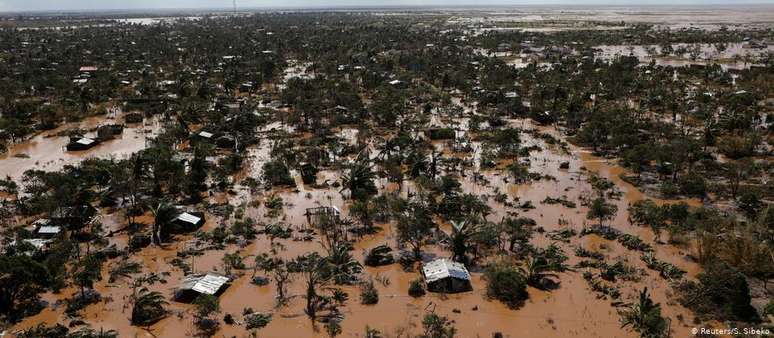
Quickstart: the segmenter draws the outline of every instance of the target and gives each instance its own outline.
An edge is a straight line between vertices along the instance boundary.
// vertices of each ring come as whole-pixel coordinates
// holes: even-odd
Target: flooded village
[[[774,331],[774,161],[774,6],[745,8],[526,8],[255,11],[168,14],[0,14],[0,331],[8,337],[371,337],[769,337]]]

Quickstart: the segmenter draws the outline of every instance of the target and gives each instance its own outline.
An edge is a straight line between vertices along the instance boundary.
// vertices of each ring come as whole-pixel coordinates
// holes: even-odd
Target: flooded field
[[[753,229],[770,218],[771,130],[767,129],[770,69],[760,61],[774,51],[764,38],[730,43],[674,43],[670,52],[660,46],[615,44],[593,46],[594,56],[582,56],[583,44],[544,46],[509,33],[519,31],[546,36],[556,33],[613,34],[638,22],[665,28],[752,29],[774,23],[774,11],[766,6],[752,8],[608,7],[595,9],[573,6],[411,10],[405,12],[265,13],[246,15],[115,18],[119,39],[95,28],[82,37],[75,32],[25,32],[24,44],[0,41],[7,55],[46,57],[39,34],[53,34],[84,61],[60,67],[67,86],[76,78],[89,78],[78,87],[45,88],[47,95],[80,93],[82,101],[102,100],[132,108],[132,116],[113,107],[110,113],[60,124],[52,130],[30,132],[16,143],[1,129],[8,150],[0,158],[0,191],[4,257],[9,273],[27,270],[8,261],[39,267],[51,284],[28,290],[32,302],[1,304],[0,328],[15,337],[58,324],[71,329],[115,330],[113,337],[420,337],[435,329],[434,337],[694,337],[693,328],[768,323],[763,308],[771,303],[770,274],[753,268],[768,266],[766,232]],[[684,295],[707,284],[708,257],[726,260],[742,283],[717,287],[741,298],[756,316],[722,320],[711,305],[698,309]],[[55,111],[37,111],[35,90],[27,82],[13,92],[22,99],[2,100],[0,126],[16,127],[10,122],[39,121],[75,108],[68,100]],[[463,275],[449,267],[440,291],[425,268],[439,262],[462,265]],[[650,303],[649,314],[660,326],[652,336],[628,319]],[[162,315],[145,322],[136,319],[148,311],[148,296],[155,296]],[[634,64],[616,63],[619,55],[657,64],[646,73]],[[725,77],[693,70],[688,66],[716,64]],[[385,246],[390,254],[385,264],[366,264]],[[107,126],[123,129],[111,138],[103,138]],[[697,87],[708,88],[706,97],[689,96]],[[199,273],[223,278],[224,286],[202,277]],[[98,88],[121,79],[121,89]],[[45,172],[24,181],[28,169]],[[707,242],[723,249],[707,253]],[[505,267],[506,277],[498,280],[497,269]],[[89,158],[113,159],[89,165]],[[14,304],[25,314],[13,317]],[[434,327],[432,318],[449,320]],[[18,67],[25,61],[8,57]],[[228,40],[238,32],[239,44]]]
[[[371,306],[351,302],[342,309],[347,319],[343,324],[344,334],[353,336],[367,325],[387,333],[415,332],[420,328],[423,315],[429,308],[454,320],[461,336],[474,336],[488,332],[503,332],[506,336],[537,335],[600,337],[635,337],[632,333],[621,329],[616,310],[611,303],[588,291],[581,270],[561,273],[561,288],[550,292],[531,289],[528,302],[517,312],[500,303],[486,299],[482,273],[473,271],[473,292],[453,295],[431,294],[417,300],[405,294],[410,282],[419,277],[418,271],[407,272],[397,265],[376,268],[367,267],[365,272],[386,282],[378,286],[381,298],[379,304]],[[573,201],[590,192],[586,179],[591,172],[613,180],[624,195],[617,203],[621,211],[612,222],[616,228],[652,241],[652,232],[628,223],[627,205],[643,198],[642,193],[618,178],[622,169],[573,146],[568,153],[536,139],[528,139],[525,145],[536,145],[544,149],[530,154],[530,170],[555,177],[557,181],[543,181],[522,185],[510,183],[496,171],[483,170],[486,186],[472,177],[462,178],[464,192],[479,195],[489,195],[504,191],[510,199],[538,203],[548,197],[564,196]],[[271,324],[260,332],[265,336],[306,336],[315,329],[303,311],[303,301],[299,297],[304,286],[298,280],[290,285],[291,300],[285,307],[277,308],[273,286],[257,286],[250,283],[252,272],[242,271],[221,296],[222,312],[237,316],[245,306],[260,312],[275,313]],[[118,330],[122,335],[142,337],[186,337],[193,334],[190,318],[172,316],[155,324],[148,330],[128,325],[126,301],[133,292],[126,280],[113,283],[99,282],[95,288],[105,299],[102,303],[89,307],[82,317],[92,326]],[[306,228],[305,209],[322,205],[336,205],[347,215],[347,205],[338,190],[306,187],[299,181],[298,191],[279,191],[251,194],[246,187],[237,186],[236,191],[246,191],[220,201],[241,207],[253,200],[261,200],[270,195],[282,198],[284,206],[279,219],[298,230]],[[26,152],[30,161],[46,161],[43,169],[53,170],[88,156],[120,156],[142,147],[142,138],[129,128],[123,137],[132,136],[123,143],[120,139],[78,155],[68,155],[61,152],[62,143],[55,139],[37,136],[25,148],[23,143],[13,149],[14,153]],[[174,244],[143,249],[133,257],[143,263],[143,273],[159,273],[168,283],[151,284],[150,289],[166,295],[173,293],[183,272],[169,265],[177,252],[196,239],[183,236]],[[547,231],[570,229],[581,231],[586,225],[585,208],[569,209],[559,205],[540,204],[537,208],[519,214],[533,218]],[[272,246],[266,238],[260,238],[244,247],[230,245],[223,249],[206,251],[203,256],[192,258],[193,271],[222,271],[221,259],[225,253],[234,252],[249,258],[267,251]],[[604,252],[613,259],[640,265],[637,253],[595,236],[575,239],[561,246],[567,251],[579,246]],[[378,235],[368,235],[358,240],[353,255],[362,262],[366,250],[381,244],[399,247],[392,224],[380,224],[383,229]],[[68,322],[61,306],[53,306],[17,325],[15,329],[29,328],[40,323]],[[669,302],[667,287],[657,274],[650,272],[639,282],[631,285],[631,290],[647,285],[652,291],[654,299],[665,304]],[[680,259],[686,253],[669,246],[658,246],[656,255],[695,275],[698,270],[696,264]],[[319,242],[280,240],[284,248],[279,255],[289,259],[311,250],[325,252]],[[690,313],[678,306],[668,306],[664,314],[672,318],[676,336],[685,336],[690,328]],[[268,159],[268,143],[249,149],[248,177],[260,177],[260,164]],[[488,218],[497,221],[514,210],[490,201],[493,212]],[[19,175],[18,168],[28,162],[13,162],[15,157],[2,160],[8,175]],[[120,212],[106,211],[103,222],[111,230],[118,229],[109,224],[120,221]],[[61,293],[43,297],[52,304],[79,291],[65,288]],[[532,125],[527,121],[511,121],[516,126],[559,135],[554,130]],[[265,207],[247,207],[246,215],[259,219],[266,217]],[[429,247],[424,254],[425,260],[446,255],[442,248]],[[224,336],[240,335],[243,329],[226,325],[218,334]],[[172,314],[191,311],[191,305],[172,302]],[[210,214],[203,230],[208,231],[224,220]],[[321,181],[331,182],[337,179],[338,172],[324,171],[319,174]],[[120,235],[109,240],[119,246],[126,245],[127,238]],[[535,240],[537,244],[546,245],[552,241],[539,235]],[[381,180],[379,190],[396,189],[390,184]],[[408,194],[414,184],[407,181],[401,194]],[[343,288],[354,297],[359,288],[352,286]],[[559,162],[570,162],[568,170],[559,169]],[[352,131],[342,130],[341,135],[352,139]],[[624,299],[635,298],[634,292],[624,293]],[[401,314],[384,317],[384,313]]]
[[[0,155],[0,177],[9,176],[15,180],[19,181],[26,170],[34,169],[48,171],[56,171],[61,169],[66,165],[76,165],[84,159],[89,158],[112,158],[119,159],[126,158],[140,150],[145,148],[148,140],[156,136],[161,129],[162,124],[157,117],[142,123],[128,124],[122,134],[111,140],[106,141],[89,150],[77,151],[67,151],[65,148],[70,138],[61,134],[72,129],[95,130],[98,126],[109,123],[116,123],[122,121],[120,116],[116,119],[107,119],[103,117],[92,117],[80,122],[69,123],[53,130],[41,132],[27,140],[11,145],[6,153]],[[87,133],[87,135],[93,136],[95,132]]]

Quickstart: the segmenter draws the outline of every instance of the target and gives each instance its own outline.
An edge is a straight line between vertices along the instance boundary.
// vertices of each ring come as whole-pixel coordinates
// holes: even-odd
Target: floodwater
[[[48,171],[54,171],[62,169],[65,165],[78,163],[87,158],[113,158],[118,159],[125,158],[146,147],[146,141],[157,135],[161,127],[161,122],[156,118],[148,119],[142,124],[129,124],[124,128],[123,133],[88,150],[82,151],[67,151],[65,147],[69,141],[68,136],[57,136],[66,131],[79,128],[87,131],[86,136],[95,137],[94,129],[103,124],[122,123],[122,117],[116,118],[107,118],[102,116],[88,118],[79,123],[67,123],[53,130],[42,132],[25,141],[10,145],[7,153],[0,155],[0,177],[9,176],[18,182],[26,170],[33,169]]]
[[[61,132],[75,127],[90,130],[107,121],[100,117],[88,118],[80,123],[71,123],[53,130],[38,134],[26,141],[11,145],[8,152],[0,156],[0,176],[10,176],[15,179],[20,178],[26,169],[37,169],[49,171],[58,170],[69,164],[76,164],[84,159],[93,157],[104,158],[124,158],[146,147],[146,141],[155,136],[160,128],[160,122],[154,119],[146,124],[128,125],[121,135],[117,135],[115,139],[104,142],[88,150],[80,151],[68,151],[64,149],[69,140],[67,136],[56,136]],[[86,135],[94,136],[92,132]]]
[[[590,290],[580,270],[560,273],[561,287],[550,292],[529,288],[530,299],[519,310],[511,310],[498,301],[487,300],[485,294],[486,284],[479,269],[472,268],[473,291],[454,295],[431,294],[415,299],[407,295],[409,282],[421,276],[417,271],[405,272],[397,263],[389,266],[365,269],[366,275],[375,279],[380,298],[378,305],[361,305],[358,286],[342,286],[351,298],[340,310],[344,315],[342,336],[355,337],[363,333],[366,326],[378,329],[390,336],[420,332],[422,317],[431,310],[452,319],[461,337],[487,336],[500,331],[507,337],[531,336],[582,337],[636,337],[634,333],[621,329],[614,300],[600,298]],[[624,196],[617,202],[620,211],[611,224],[622,231],[634,234],[653,244],[653,236],[649,229],[628,224],[627,205],[645,197],[637,189],[620,180],[621,168],[571,145],[568,153],[524,133],[524,146],[537,145],[542,149],[531,153],[530,171],[554,176],[556,180],[544,180],[522,185],[508,183],[499,170],[482,171],[489,184],[483,185],[473,181],[472,175],[461,178],[465,192],[490,196],[496,192],[505,192],[512,201],[532,201],[536,209],[520,211],[489,200],[493,212],[487,219],[496,222],[511,211],[533,218],[547,231],[569,228],[580,231],[586,223],[584,206],[575,209],[539,203],[545,198],[564,196],[574,201],[591,192],[582,167],[614,181]],[[244,307],[273,314],[272,322],[258,334],[265,337],[283,337],[324,336],[322,324],[313,325],[303,312],[303,282],[297,277],[288,288],[292,297],[287,305],[276,308],[275,285],[259,286],[251,284],[252,269],[236,272],[235,279],[220,297],[221,309],[220,318],[228,313],[241,322]],[[294,172],[298,188],[267,191],[252,191],[238,183],[235,187],[237,194],[216,197],[220,201],[245,208],[245,215],[265,223],[281,221],[295,229],[306,228],[305,208],[323,205],[339,206],[345,217],[348,213],[347,205],[337,188],[312,188],[304,185]],[[147,329],[129,325],[131,288],[129,279],[108,284],[106,277],[94,287],[106,300],[83,310],[83,319],[94,328],[116,329],[125,337],[186,337],[195,335],[191,305],[170,301],[170,316]],[[645,268],[637,253],[596,236],[572,237],[569,243],[558,243],[571,258],[569,264],[578,263],[573,253],[576,246],[603,251],[610,261],[623,260],[647,272],[641,281],[621,285],[622,301],[633,301],[637,291],[647,286],[653,298],[664,306],[664,315],[669,317],[676,337],[687,336],[692,316],[687,310],[669,300],[670,288],[657,274]],[[177,283],[184,273],[170,264],[177,252],[197,241],[191,235],[178,237],[174,243],[161,247],[148,246],[130,259],[143,263],[143,275],[152,272],[162,275],[165,282],[146,286],[171,298]],[[258,239],[243,247],[232,244],[223,249],[205,251],[204,255],[189,259],[197,272],[223,271],[221,260],[225,253],[239,252],[249,268],[255,255],[269,251],[272,243],[261,234]],[[361,263],[366,250],[381,244],[399,248],[392,224],[379,224],[382,232],[358,239],[353,254]],[[283,247],[277,255],[289,259],[310,251],[325,252],[318,240],[304,241],[294,236],[288,240],[276,239]],[[248,149],[248,164],[240,176],[258,178],[262,164],[269,159],[269,141]],[[68,323],[63,306],[49,308],[15,326],[14,331],[41,323]],[[697,265],[681,258],[686,254],[671,246],[655,245],[657,257],[685,269],[692,277],[698,270]],[[59,149],[60,145],[45,145],[59,139],[42,137],[27,148],[30,158],[46,158],[40,151]],[[281,197],[284,203],[283,212],[275,217],[270,216],[261,202],[272,195]],[[119,229],[123,219],[119,213],[106,210],[102,220],[110,230]],[[243,326],[222,324],[217,336],[246,336]],[[424,259],[449,256],[448,250],[435,244],[424,248]],[[317,181],[331,183],[340,178],[340,169],[320,171]],[[78,290],[69,287],[57,295],[47,294],[44,298],[52,304],[69,297]],[[558,135],[553,129],[534,126],[528,121],[510,121],[515,126]],[[210,230],[227,221],[208,213],[204,230]],[[337,133],[348,141],[356,138],[356,130],[344,128]],[[120,233],[108,240],[121,247],[126,245],[126,234]],[[552,241],[536,233],[533,243],[543,247]],[[53,170],[57,162],[73,163],[84,156],[55,160],[48,169]],[[382,179],[376,182],[381,191],[397,189]],[[400,194],[405,196],[414,184],[406,181]],[[561,161],[570,161],[570,170],[558,169]],[[449,122],[465,128],[465,119]],[[153,219],[147,215],[138,219],[149,224]],[[105,155],[95,147],[93,156]],[[441,225],[441,229],[449,231],[448,225]],[[108,266],[118,263],[114,259]]]
[[[747,43],[729,43],[720,48],[714,44],[672,44],[674,51],[685,49],[685,54],[664,56],[661,55],[661,47],[656,45],[645,46],[641,45],[611,45],[595,46],[599,51],[595,54],[597,58],[609,60],[617,56],[636,56],[644,64],[648,64],[653,60],[657,65],[679,67],[693,65],[703,65],[718,64],[724,69],[745,69],[757,64],[762,56],[774,52],[774,46],[766,46],[762,48],[751,48]],[[690,54],[695,51],[693,56]]]

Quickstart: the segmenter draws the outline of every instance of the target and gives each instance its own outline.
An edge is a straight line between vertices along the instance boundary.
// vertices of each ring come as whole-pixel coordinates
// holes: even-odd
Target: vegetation
[[[152,334],[170,313],[197,325],[195,335],[212,336],[238,329],[253,335],[281,320],[269,313],[224,314],[228,329],[221,332],[219,296],[230,305],[235,298],[276,297],[277,314],[305,312],[316,335],[347,336],[359,330],[343,320],[366,305],[382,310],[390,280],[414,298],[426,294],[420,267],[433,258],[449,258],[466,266],[472,278],[486,280],[486,296],[517,310],[533,292],[552,292],[570,276],[581,275],[592,292],[580,299],[606,298],[620,309],[622,325],[645,338],[684,334],[682,325],[669,331],[673,306],[692,309],[699,325],[706,321],[756,323],[770,319],[774,270],[774,189],[771,184],[774,56],[765,45],[773,36],[766,22],[707,30],[583,18],[525,21],[504,15],[427,10],[407,14],[323,11],[222,13],[189,19],[154,14],[150,25],[126,23],[127,13],[0,16],[0,102],[0,154],[0,170],[0,224],[3,228],[0,261],[0,323],[12,333],[28,317],[46,308],[71,327],[39,325],[19,334],[26,337],[115,337],[120,333],[90,328],[102,318],[84,310],[99,301],[125,303],[127,321]],[[238,291],[194,298],[193,308],[169,300],[166,290],[186,275],[209,270],[226,275],[239,286]],[[422,326],[410,323],[395,334],[451,338],[459,333],[440,306],[423,310]],[[635,282],[667,288],[668,301],[656,304],[645,289],[636,300],[629,298]],[[490,302],[474,305],[472,319],[491,313]],[[80,137],[93,137],[101,146],[78,151]],[[585,332],[551,323],[558,335]],[[348,293],[360,286],[360,302],[350,303]],[[461,325],[459,335],[485,334]],[[202,215],[208,226],[186,226]],[[381,337],[381,332],[366,327],[365,337]],[[43,234],[43,224],[62,230]],[[116,290],[130,290],[132,295],[121,299]],[[701,271],[694,280],[685,271]],[[628,219],[639,231],[619,222]]]

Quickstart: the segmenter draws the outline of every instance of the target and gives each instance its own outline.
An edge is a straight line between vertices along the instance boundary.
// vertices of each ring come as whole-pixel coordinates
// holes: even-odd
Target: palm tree
[[[375,177],[367,152],[361,152],[355,161],[349,165],[348,171],[349,172],[342,176],[342,187],[341,191],[350,190],[350,199],[361,199],[376,193],[377,189],[373,181]]]
[[[478,219],[472,217],[462,221],[450,221],[452,228],[451,242],[452,246],[453,255],[452,259],[456,261],[465,263],[467,259],[466,255],[468,251],[473,245],[474,238],[480,233],[480,229]]]
[[[552,270],[551,266],[546,258],[540,254],[533,254],[525,263],[525,267],[520,269],[522,273],[525,277],[528,285],[540,289],[545,289],[547,285],[546,285],[545,281],[550,278],[558,278],[557,274],[551,272]]]
[[[340,243],[335,243],[328,251],[329,256],[327,258],[331,266],[331,272],[333,275],[334,282],[337,284],[350,284],[356,279],[354,275],[362,271],[362,265],[354,259],[349,251],[349,247],[347,245]]]
[[[148,326],[160,320],[166,316],[168,311],[163,307],[169,304],[161,293],[155,291],[150,292],[144,287],[140,292],[139,296],[134,303],[131,320],[132,325]]]
[[[152,237],[154,243],[159,245],[163,239],[167,236],[168,230],[172,222],[178,215],[178,213],[175,207],[166,201],[161,201],[156,206],[151,208],[154,218]]]
[[[140,272],[142,268],[140,264],[136,262],[129,261],[120,262],[120,263],[110,270],[109,281],[112,283],[121,278],[128,278],[132,274]]]
[[[621,317],[622,328],[630,326],[633,330],[639,333],[641,338],[660,338],[669,336],[669,322],[661,316],[661,311],[660,304],[654,302],[649,296],[647,287],[640,293],[638,303],[629,305],[629,309],[622,312]]]

